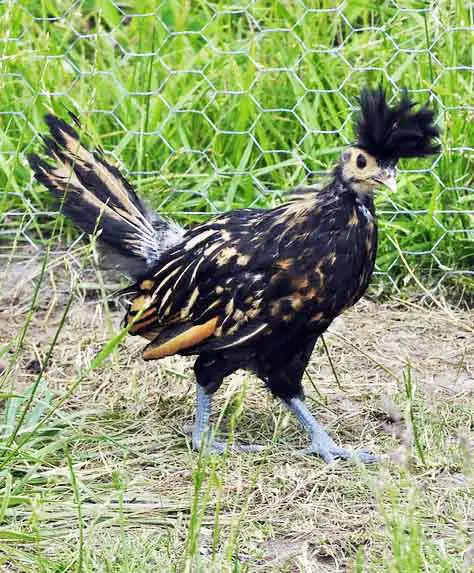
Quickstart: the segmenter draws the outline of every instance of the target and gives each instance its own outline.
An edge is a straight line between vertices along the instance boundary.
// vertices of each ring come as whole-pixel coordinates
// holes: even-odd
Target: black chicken
[[[51,135],[45,138],[46,152],[53,165],[33,155],[28,158],[36,177],[61,203],[63,212],[88,234],[97,231],[108,261],[137,282],[128,289],[131,305],[124,322],[130,332],[151,340],[142,354],[147,361],[175,354],[198,356],[194,366],[197,383],[197,410],[192,442],[196,450],[205,442],[212,451],[222,452],[226,445],[208,437],[212,397],[226,376],[241,368],[254,372],[266,385],[293,412],[312,440],[307,451],[317,453],[327,462],[337,458],[356,458],[369,463],[377,458],[366,452],[353,452],[337,445],[309,411],[304,401],[302,377],[317,339],[338,315],[353,304],[365,293],[375,265],[377,238],[373,191],[382,184],[395,191],[397,159],[437,154],[439,147],[432,142],[438,135],[433,111],[424,107],[415,112],[406,92],[394,108],[387,104],[384,90],[363,90],[360,97],[361,113],[356,125],[357,142],[344,151],[329,183],[319,192],[309,189],[301,197],[273,209],[238,209],[213,218],[187,231],[149,212],[117,168],[109,164],[100,152],[91,152],[79,140],[78,133],[63,120],[48,114],[45,119]],[[257,450],[259,446],[233,446],[240,450]]]

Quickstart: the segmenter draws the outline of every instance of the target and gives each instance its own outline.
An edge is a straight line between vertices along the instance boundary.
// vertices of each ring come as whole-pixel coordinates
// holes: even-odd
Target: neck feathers
[[[355,183],[344,180],[342,174],[342,165],[337,165],[334,171],[334,176],[333,183],[329,185],[336,190],[336,193],[348,193],[355,197],[357,201],[367,208],[372,213],[370,214],[375,215],[375,209],[373,191],[373,186],[366,185],[362,182]]]

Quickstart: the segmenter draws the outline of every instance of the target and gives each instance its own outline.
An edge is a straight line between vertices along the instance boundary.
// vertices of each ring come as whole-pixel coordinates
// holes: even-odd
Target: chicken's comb
[[[416,105],[408,96],[407,91],[403,90],[400,102],[392,107],[387,104],[384,88],[372,90],[364,87],[360,95],[360,115],[356,124],[357,141],[356,145],[378,159],[394,161],[404,157],[419,157],[436,154],[441,148],[432,140],[440,135],[440,131],[433,123],[435,112],[426,105],[415,111],[411,109]]]

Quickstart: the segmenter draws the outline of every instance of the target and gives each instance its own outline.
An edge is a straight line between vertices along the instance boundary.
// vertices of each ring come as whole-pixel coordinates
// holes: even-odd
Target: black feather
[[[417,111],[412,110],[415,104],[408,96],[404,89],[400,102],[392,107],[387,104],[385,91],[381,88],[374,90],[364,88],[361,93],[360,100],[361,113],[356,124],[357,141],[356,145],[378,159],[396,162],[399,158],[420,157],[437,154],[441,147],[432,141],[439,136],[440,131],[434,124],[434,111],[425,105]]]
[[[63,213],[75,222],[81,230],[88,234],[98,233],[101,250],[103,266],[117,268],[136,280],[148,272],[160,258],[162,252],[180,240],[182,232],[177,226],[169,223],[157,215],[150,213],[133,188],[116,167],[108,163],[103,154],[95,150],[91,150],[80,141],[78,132],[64,120],[49,114],[44,117],[50,133],[43,136],[44,150],[51,162],[46,161],[34,154],[27,156],[36,179],[48,188],[59,204]],[[79,119],[70,112],[71,119],[80,128]]]

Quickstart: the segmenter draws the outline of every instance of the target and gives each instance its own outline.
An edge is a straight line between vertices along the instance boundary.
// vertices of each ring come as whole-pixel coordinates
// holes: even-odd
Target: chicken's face
[[[376,159],[365,151],[357,147],[350,147],[344,151],[341,160],[341,168],[342,178],[344,182],[349,184],[357,193],[370,193],[377,187],[383,185],[387,187],[392,191],[396,191],[396,168],[394,162],[384,162]]]

